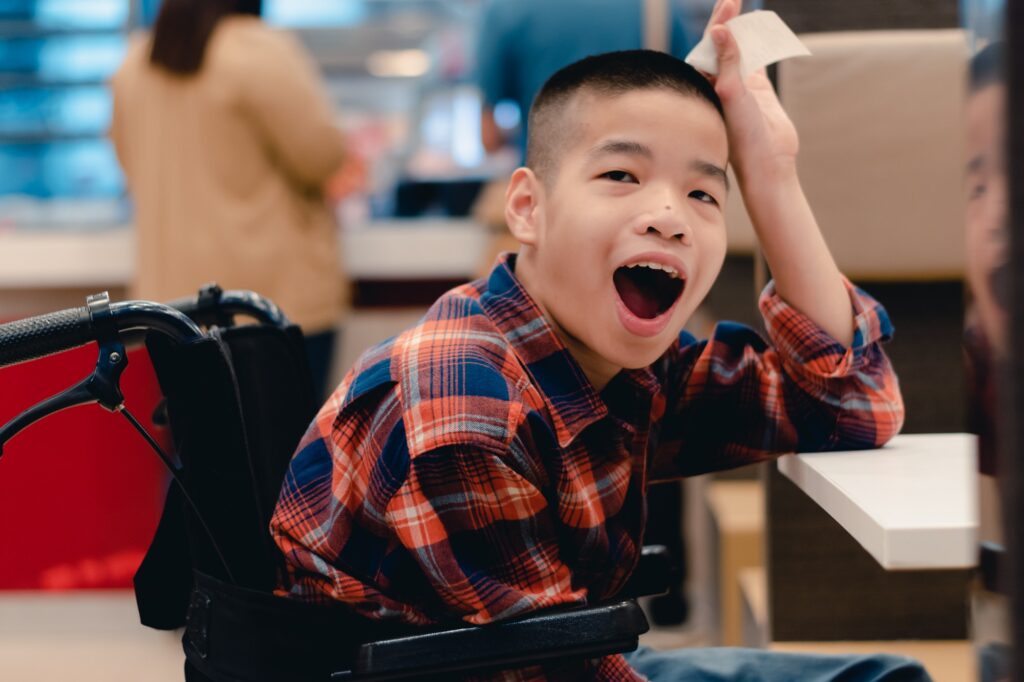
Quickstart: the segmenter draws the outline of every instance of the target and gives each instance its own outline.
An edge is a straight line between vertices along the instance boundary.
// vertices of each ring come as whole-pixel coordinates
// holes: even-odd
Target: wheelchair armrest
[[[379,681],[415,677],[446,675],[458,672],[516,668],[539,664],[551,659],[592,658],[634,650],[638,644],[638,636],[650,629],[641,608],[632,600],[617,603],[542,613],[516,620],[475,627],[471,626],[367,643],[360,646],[351,669],[332,673],[331,680],[372,680]]]
[[[624,587],[615,597],[625,599],[633,599],[644,596],[657,596],[667,593],[673,581],[678,579],[679,566],[666,547],[662,545],[649,545],[643,547],[641,556],[636,568]]]

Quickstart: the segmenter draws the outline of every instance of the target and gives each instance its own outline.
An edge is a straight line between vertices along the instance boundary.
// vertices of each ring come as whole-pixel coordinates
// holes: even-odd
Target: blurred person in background
[[[478,83],[483,95],[481,135],[485,150],[494,152],[510,141],[508,133],[494,119],[494,106],[503,101],[516,102],[521,113],[522,133],[518,142],[521,156],[525,156],[526,116],[534,97],[548,77],[563,67],[585,57],[600,53],[642,48],[662,49],[680,58],[684,57],[699,39],[711,10],[711,3],[704,0],[691,0],[690,5],[707,6],[694,29],[687,25],[687,14],[676,0],[519,0],[515,2],[500,0],[484,0],[477,45]],[[662,44],[648,45],[644,33],[645,16],[650,12],[667,18],[667,24],[661,27],[663,34],[656,37]]]
[[[1011,318],[1010,285],[1011,273],[1006,121],[1007,89],[1005,78],[1005,43],[998,41],[989,44],[971,57],[965,111],[966,277],[969,295],[964,317],[965,324],[964,345],[967,373],[968,430],[978,435],[978,468],[981,478],[979,516],[979,534],[983,543],[1001,543],[1005,530],[992,509],[1000,506],[998,476],[1006,471],[999,463],[999,383],[1003,381],[1014,358],[1008,343],[1008,328]],[[1012,648],[1006,627],[1008,605],[987,590],[978,589],[973,596],[973,636],[980,682],[998,682],[1011,679]]]
[[[134,201],[137,265],[133,296],[162,301],[195,294],[200,286],[213,280],[226,289],[249,289],[269,298],[303,329],[317,397],[325,395],[337,327],[344,300],[344,281],[339,263],[336,225],[324,191],[346,161],[345,143],[315,66],[296,39],[261,22],[259,0],[164,0],[152,33],[134,39],[112,83],[114,107],[110,134]]]
[[[1006,144],[1005,126],[1006,88],[1003,78],[1003,44],[997,41],[980,50],[970,61],[969,84],[965,110],[967,136],[965,145],[966,241],[966,276],[970,297],[965,312],[965,348],[967,363],[969,420],[970,430],[979,435],[979,471],[992,476],[997,475],[997,446],[996,427],[998,415],[997,379],[1011,355],[1007,346],[1009,317],[1010,269],[1008,220],[1008,199],[1005,152]]]

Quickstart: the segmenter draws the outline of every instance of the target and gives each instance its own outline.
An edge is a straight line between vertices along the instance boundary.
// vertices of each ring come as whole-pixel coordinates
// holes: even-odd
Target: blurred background
[[[267,23],[296,31],[320,66],[343,126],[357,151],[373,159],[371,181],[363,196],[360,217],[381,217],[404,213],[443,213],[447,207],[438,205],[398,206],[394,191],[402,180],[478,181],[494,174],[494,160],[485,158],[479,136],[479,98],[471,82],[473,26],[478,2],[374,0],[266,0],[262,12]],[[129,32],[152,25],[159,2],[123,0],[13,0],[0,3],[0,75],[2,79],[0,181],[0,216],[4,229],[45,230],[63,229],[100,230],[130,223],[131,209],[115,155],[106,137],[111,115],[111,99],[107,83],[125,55]],[[518,112],[509,109],[499,120],[512,129],[518,124]]]
[[[970,59],[1002,36],[1004,0],[765,0],[744,6],[775,10],[811,46],[815,59],[789,61],[771,73],[802,136],[801,178],[843,272],[886,305],[898,332],[888,350],[899,373],[907,408],[906,434],[978,432],[978,413],[996,409],[975,396],[977,376],[964,370],[964,310],[972,295],[966,282],[964,152]],[[362,350],[410,325],[441,292],[487,272],[500,250],[516,248],[503,230],[501,211],[503,181],[519,163],[525,112],[514,96],[492,98],[480,86],[487,0],[262,0],[262,18],[269,26],[292,32],[311,55],[357,167],[324,190],[338,230],[338,256],[351,292],[338,316],[328,385],[335,385]],[[108,133],[113,109],[110,79],[124,60],[132,34],[153,27],[160,0],[0,0],[0,322],[82,304],[84,295],[107,289],[114,300],[125,299],[137,274],[133,202]],[[20,435],[0,461],[0,593],[127,588],[160,514],[166,478],[137,437],[112,415],[81,407]],[[752,469],[688,481],[661,501],[679,522],[666,531],[688,558],[682,600],[668,616],[662,644],[770,644],[766,592],[783,593],[782,570],[766,573],[769,556],[800,573],[807,540],[773,545],[771,492],[780,505],[779,486],[763,471]],[[730,251],[721,277],[691,327],[700,335],[723,318],[760,326],[755,299],[767,276],[737,191],[728,208]],[[1003,679],[999,649],[1007,640],[1005,605],[995,596],[976,622],[989,624],[983,639],[995,649],[995,673],[986,677],[973,662],[963,604],[968,578],[966,568],[951,577],[958,609],[938,638],[958,645],[926,652],[950,673],[935,680]],[[95,363],[94,350],[83,349],[0,371],[0,424],[28,405],[65,387]],[[671,0],[667,32],[672,51],[683,55],[700,37],[712,0]],[[144,353],[133,351],[124,391],[139,414],[150,414],[161,396]],[[23,612],[14,598],[0,601],[0,635],[6,622]],[[848,575],[818,570],[824,589],[841,591]],[[980,492],[982,502],[998,510],[997,482]],[[1002,531],[994,521],[979,538],[1002,542]],[[0,677],[13,651],[0,646]],[[36,626],[46,633],[54,621],[41,616]],[[806,578],[800,587],[811,595],[814,580]],[[849,602],[867,602],[851,590]]]

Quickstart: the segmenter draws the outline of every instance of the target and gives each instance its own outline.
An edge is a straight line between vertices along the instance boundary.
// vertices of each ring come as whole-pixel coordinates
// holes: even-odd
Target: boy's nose
[[[691,244],[691,231],[680,211],[676,210],[670,205],[664,205],[664,207],[653,215],[648,215],[647,220],[640,223],[638,232],[642,234],[655,234],[667,239],[676,239],[685,244]]]

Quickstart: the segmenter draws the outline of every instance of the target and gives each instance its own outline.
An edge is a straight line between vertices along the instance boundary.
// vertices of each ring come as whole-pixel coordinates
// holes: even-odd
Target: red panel
[[[128,586],[157,525],[168,478],[158,458],[123,416],[108,412],[95,404],[68,409],[31,426],[8,442],[0,459],[0,589],[110,588]],[[96,363],[97,347],[93,343],[87,347],[0,370],[0,424],[25,408],[72,385],[89,374]],[[152,426],[151,415],[161,395],[145,349],[132,349],[121,383],[127,407],[166,448],[170,434]]]

